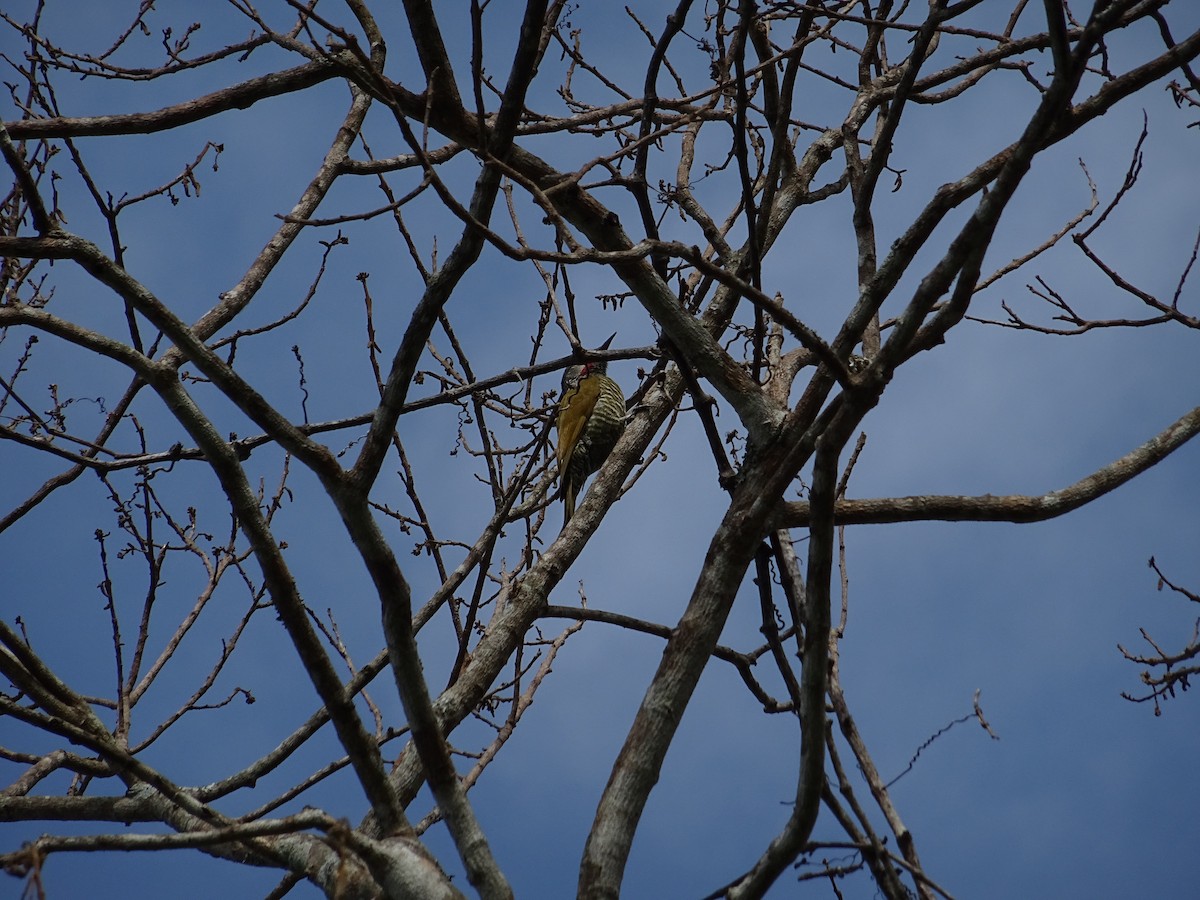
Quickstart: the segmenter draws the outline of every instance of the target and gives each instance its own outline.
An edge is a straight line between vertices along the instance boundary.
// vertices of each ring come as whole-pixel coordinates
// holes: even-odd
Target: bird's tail
[[[564,528],[574,514],[576,503],[576,489],[564,480],[562,495],[564,516],[563,521]]]

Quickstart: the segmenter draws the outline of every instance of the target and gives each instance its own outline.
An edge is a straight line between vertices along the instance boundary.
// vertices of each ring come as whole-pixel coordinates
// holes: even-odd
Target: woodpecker
[[[599,468],[614,446],[624,430],[626,411],[625,399],[619,386],[606,375],[606,361],[590,361],[571,366],[564,371],[557,420],[558,443],[557,448],[561,494],[564,505],[564,527],[574,513],[576,501],[587,478]],[[607,350],[615,334],[598,349]]]

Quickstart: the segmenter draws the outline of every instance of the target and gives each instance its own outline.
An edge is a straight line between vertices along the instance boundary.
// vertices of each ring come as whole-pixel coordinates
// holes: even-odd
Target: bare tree
[[[1180,130],[1198,118],[1200,34],[1163,0],[1097,0],[1087,11],[1064,3],[723,2],[604,6],[609,28],[579,26],[595,5],[529,1],[517,17],[503,4],[405,1],[402,13],[360,1],[208,4],[195,24],[146,2],[117,33],[68,42],[53,1],[3,16],[11,111],[0,144],[13,181],[3,203],[0,398],[5,541],[59,521],[36,563],[47,595],[70,570],[97,572],[108,628],[81,636],[43,622],[37,595],[8,596],[0,629],[5,758],[16,767],[0,803],[4,821],[94,823],[8,849],[3,864],[40,892],[42,866],[56,853],[185,848],[280,874],[275,898],[308,880],[330,897],[460,896],[446,869],[460,867],[481,897],[513,895],[468,793],[513,734],[570,638],[587,622],[658,636],[663,653],[612,766],[579,862],[579,897],[617,897],[644,810],[704,671],[732,665],[751,705],[798,723],[791,813],[773,839],[713,896],[759,897],[797,861],[844,847],[854,862],[812,863],[801,877],[828,879],[865,869],[884,897],[949,895],[921,857],[850,710],[838,665],[849,595],[841,527],[919,521],[1039,522],[1085,506],[1170,456],[1200,431],[1200,406],[1080,480],[1043,495],[846,497],[866,415],[887,401],[897,371],[972,327],[1075,335],[1107,328],[1200,328],[1186,301],[1194,248],[1169,295],[1137,284],[1098,239],[1137,187],[1141,141],[1120,185],[1097,185],[1069,159],[1061,179],[1086,189],[1077,210],[1026,222],[996,260],[999,230],[1032,166],[1064,166],[1056,150],[1153,86],[1172,91]],[[552,601],[617,500],[644,490],[672,465],[667,440],[686,427],[707,440],[708,460],[695,474],[728,494],[700,566],[675,570],[691,596],[677,622]],[[560,532],[552,435],[558,374],[573,362],[641,360],[623,435]],[[1041,271],[1028,279],[1046,315],[1005,302],[999,319],[977,297],[1052,251],[1077,253],[1112,285],[1097,312]],[[845,294],[787,280],[788,266],[811,230],[837,225],[856,278]],[[966,155],[939,161],[921,131],[978,109],[998,83],[1012,103],[994,114],[1007,138],[988,148],[960,133]],[[271,668],[308,712],[264,745],[242,709],[271,686]],[[761,610],[762,645],[739,649],[719,643],[736,597],[750,584]],[[238,154],[254,159],[257,188],[234,190],[238,213],[214,224],[202,214]],[[172,761],[171,735],[221,732],[202,776]],[[63,502],[92,513],[98,498],[112,513],[85,523],[96,552],[77,551]],[[366,659],[344,626],[367,610],[383,632]],[[312,162],[271,227],[279,174],[296,171],[292,155]],[[203,250],[209,230],[237,232],[242,259]],[[458,859],[438,859],[422,835],[443,821]],[[1151,684],[1156,698],[1195,669]],[[844,837],[815,840],[819,817]],[[320,790],[342,777],[341,805]],[[671,549],[646,534],[661,566]],[[970,717],[988,729],[977,695]]]

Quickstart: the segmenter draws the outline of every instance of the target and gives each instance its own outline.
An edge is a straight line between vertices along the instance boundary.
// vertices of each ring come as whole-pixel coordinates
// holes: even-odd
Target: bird
[[[574,513],[577,499],[588,476],[597,471],[620,437],[625,427],[626,405],[622,390],[606,373],[606,361],[587,361],[568,367],[563,373],[556,426],[558,435],[557,452],[561,492],[564,508],[564,527]],[[613,334],[599,349],[606,350],[617,335]]]

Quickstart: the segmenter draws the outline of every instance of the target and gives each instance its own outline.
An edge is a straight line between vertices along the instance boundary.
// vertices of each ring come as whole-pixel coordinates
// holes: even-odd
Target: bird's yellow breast
[[[575,387],[568,390],[560,402],[560,407],[557,422],[558,439],[557,454],[560,470],[565,467],[584,428],[596,404],[600,391],[600,377],[585,377]]]

